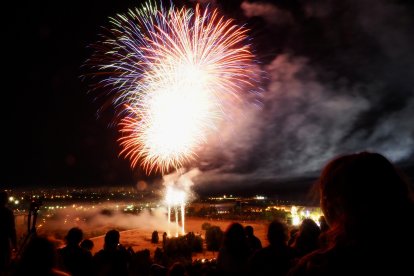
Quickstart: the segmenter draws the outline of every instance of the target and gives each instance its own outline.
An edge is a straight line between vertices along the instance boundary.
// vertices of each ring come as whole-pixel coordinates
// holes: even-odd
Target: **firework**
[[[196,157],[197,149],[207,142],[208,138],[217,128],[221,120],[226,117],[227,110],[234,102],[241,101],[240,92],[252,89],[253,57],[247,41],[247,29],[237,25],[231,20],[220,16],[217,10],[202,9],[198,6],[194,9],[172,7],[168,9],[148,3],[140,8],[130,11],[125,15],[118,15],[111,19],[112,26],[102,42],[96,45],[96,52],[91,61],[98,69],[97,76],[102,77],[98,84],[114,95],[113,102],[116,106],[122,108],[124,117],[120,122],[120,131],[122,135],[119,141],[123,149],[121,154],[130,159],[133,167],[140,164],[148,171],[157,170],[164,172],[172,168],[179,168]]]
[[[185,206],[186,194],[183,190],[179,190],[175,189],[172,187],[167,187],[165,198],[166,204],[167,204],[168,214],[168,235],[171,236],[170,230],[171,228],[171,208],[174,208],[175,216],[175,222],[176,222],[175,226],[177,227],[179,226],[178,221],[178,216],[179,210],[177,209],[180,209],[181,217],[181,234],[184,235],[185,233]],[[178,236],[178,228],[176,228],[176,232],[175,236]]]

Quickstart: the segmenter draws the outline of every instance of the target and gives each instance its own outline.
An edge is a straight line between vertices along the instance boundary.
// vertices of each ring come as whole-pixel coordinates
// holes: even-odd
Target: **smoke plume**
[[[52,217],[47,217],[45,222],[38,223],[38,228],[40,232],[53,233],[65,232],[74,227],[78,227],[82,229],[87,236],[93,236],[104,235],[107,230],[114,229],[137,229],[149,231],[157,230],[161,232],[165,231],[168,227],[168,223],[166,219],[166,209],[162,207],[147,208],[136,214],[124,212],[123,210],[126,206],[125,203],[119,203],[119,208],[114,209],[116,203],[112,203],[108,208],[83,204],[82,207],[60,209],[54,212]]]
[[[243,2],[239,7],[248,26],[251,26],[253,39],[261,64],[261,68],[267,75],[260,98],[262,106],[250,105],[241,106],[237,113],[237,120],[232,120],[224,127],[220,137],[214,137],[200,155],[200,168],[203,173],[195,179],[197,183],[248,182],[306,176],[315,176],[326,162],[337,155],[365,150],[380,152],[395,162],[414,162],[414,125],[411,120],[414,115],[414,54],[411,49],[414,44],[412,12],[403,1],[358,1],[354,0],[338,1],[322,0],[310,1],[299,1]]]
[[[184,191],[186,195],[186,200],[191,200],[194,196],[192,191],[191,188],[194,184],[195,183],[191,180],[194,178],[200,173],[199,169],[193,169],[186,171],[186,169],[182,168],[177,171],[173,173],[163,176],[163,185],[167,188],[169,187],[174,189],[175,190]]]

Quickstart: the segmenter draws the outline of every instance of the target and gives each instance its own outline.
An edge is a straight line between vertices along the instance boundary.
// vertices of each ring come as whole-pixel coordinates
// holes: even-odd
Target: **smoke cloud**
[[[270,24],[275,25],[280,25],[293,24],[294,20],[291,13],[278,8],[270,3],[256,3],[242,2],[241,7],[247,17],[261,17]]]
[[[191,180],[194,179],[198,174],[199,176],[200,172],[197,168],[186,171],[186,169],[182,168],[181,169],[173,173],[163,176],[163,185],[167,188],[169,187],[174,189],[175,190],[184,191],[186,195],[186,200],[190,200],[194,198],[194,195],[191,189],[191,188],[194,184],[195,183]]]
[[[199,155],[201,174],[195,179],[195,183],[249,182],[254,183],[258,181],[317,175],[323,164],[337,155],[365,150],[380,152],[395,162],[414,162],[414,125],[411,120],[414,115],[414,54],[412,50],[414,38],[411,34],[414,26],[410,11],[403,2],[383,1],[360,1],[352,0],[340,1],[321,0],[317,1],[280,1],[278,5],[270,2],[243,2],[240,7],[247,21],[252,27],[252,34],[259,33],[254,38],[262,69],[268,75],[263,84],[264,91],[260,95],[261,106],[245,105],[236,110],[236,120],[232,120],[224,127],[220,137],[215,137]],[[262,36],[258,30],[267,30]]]
[[[163,200],[161,197],[160,205],[143,207],[144,203],[139,203],[142,210],[139,214],[131,213],[132,209],[140,207],[123,202],[111,202],[107,204],[94,205],[81,203],[61,209],[54,209],[53,214],[45,217],[46,221],[41,223],[40,231],[45,230],[48,232],[67,231],[73,227],[80,227],[85,233],[94,232],[96,228],[104,232],[98,234],[101,235],[106,231],[112,229],[138,229],[150,231],[157,230],[163,232],[169,228],[174,229],[180,227],[174,222],[168,223],[167,218],[167,209],[161,205]],[[201,172],[197,169],[192,169],[187,171],[181,168],[180,171],[167,175],[163,177],[163,184],[165,188],[169,187],[186,192],[186,200],[191,200],[194,198],[191,188],[194,184],[192,180]],[[138,183],[138,191],[141,186],[147,186],[142,183]],[[94,237],[98,233],[93,233]]]
[[[53,232],[66,231],[73,227],[80,227],[85,233],[89,233],[93,236],[102,235],[107,231],[111,229],[133,229],[135,228],[143,230],[154,231],[152,230],[165,231],[168,227],[168,223],[166,217],[167,210],[163,207],[159,207],[143,210],[138,214],[126,213],[122,211],[125,207],[125,203],[119,203],[119,209],[114,209],[116,203],[112,203],[108,208],[96,206],[92,208],[92,205],[83,204],[81,208],[79,207],[73,208],[69,207],[55,211],[52,217],[47,217],[46,222],[38,223],[42,226],[39,229],[40,232],[45,231],[49,233]]]

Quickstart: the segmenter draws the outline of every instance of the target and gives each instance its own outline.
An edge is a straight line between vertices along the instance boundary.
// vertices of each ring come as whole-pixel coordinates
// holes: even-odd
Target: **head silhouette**
[[[20,275],[24,275],[25,271],[30,274],[26,275],[49,275],[48,273],[52,270],[56,263],[57,255],[55,247],[53,243],[46,238],[42,237],[35,237],[30,240],[25,249],[22,255],[18,270]]]
[[[92,250],[93,246],[94,248],[94,243],[93,241],[89,239],[86,239],[82,241],[80,245],[83,248],[87,250]]]
[[[119,231],[115,230],[110,230],[106,233],[105,238],[105,248],[108,249],[113,249],[117,247],[119,243],[120,238],[120,234]]]
[[[246,252],[248,251],[247,243],[246,238],[245,232],[243,226],[239,223],[231,223],[227,229],[224,234],[223,244],[227,247],[229,251],[236,255],[242,255]]]
[[[66,240],[68,245],[77,245],[82,241],[83,237],[83,232],[80,228],[76,227],[74,227],[69,230],[66,236]]]
[[[248,237],[249,237],[253,236],[254,230],[252,226],[249,225],[245,227],[245,232]]]
[[[272,246],[282,245],[286,244],[287,238],[287,229],[285,225],[281,222],[277,220],[270,222],[268,229],[267,237],[269,242]]]
[[[383,221],[383,217],[392,217],[406,209],[411,203],[410,195],[407,183],[403,179],[395,167],[383,156],[377,153],[363,152],[360,153],[342,156],[335,159],[328,163],[323,170],[319,180],[319,187],[321,206],[327,221],[331,228],[341,228],[341,232],[352,234],[362,228],[369,228],[370,225],[375,225],[377,221]],[[381,211],[374,209],[385,204],[393,208],[381,208]]]
[[[314,220],[310,219],[311,218],[307,218],[303,220],[299,228],[299,235],[305,235],[311,238],[316,238],[318,237],[320,233],[320,229]]]

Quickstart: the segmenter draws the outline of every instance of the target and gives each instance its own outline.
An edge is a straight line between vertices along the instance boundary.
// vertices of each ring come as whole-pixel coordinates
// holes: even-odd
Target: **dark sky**
[[[5,69],[10,77],[3,92],[7,98],[3,98],[2,119],[3,135],[3,167],[1,175],[1,185],[12,186],[18,185],[39,186],[123,184],[131,183],[134,178],[127,161],[118,157],[118,147],[116,141],[116,129],[109,127],[111,120],[110,110],[98,119],[96,112],[99,106],[94,100],[93,95],[87,94],[88,84],[79,79],[82,72],[81,66],[91,53],[87,46],[97,40],[100,27],[105,25],[109,16],[133,6],[129,1],[29,1],[8,10],[6,26],[7,35],[3,34],[8,51],[4,53],[10,65]]]
[[[266,76],[263,82],[262,107],[246,107],[246,114],[232,131],[224,133],[220,141],[201,151],[199,163],[192,164],[204,170],[201,183],[238,182],[254,183],[276,179],[312,175],[328,160],[338,154],[368,149],[378,151],[399,164],[412,164],[414,147],[414,103],[413,4],[409,1],[364,1],[348,0],[340,1],[322,0],[314,1],[286,0],[254,2],[230,1],[215,1],[223,12],[251,28],[252,43]],[[7,50],[3,50],[3,80],[1,117],[3,150],[0,185],[6,187],[37,186],[61,186],[132,185],[145,175],[138,170],[130,170],[128,161],[118,157],[117,130],[111,125],[113,113],[110,109],[96,116],[101,102],[93,100],[96,95],[87,93],[89,84],[79,78],[84,72],[82,66],[92,52],[87,46],[97,40],[102,26],[108,26],[108,17],[136,6],[141,1],[29,1],[3,10],[2,41]]]

